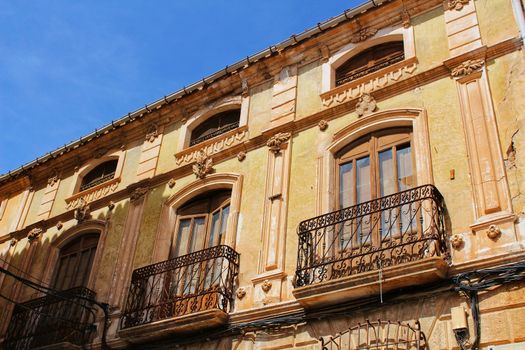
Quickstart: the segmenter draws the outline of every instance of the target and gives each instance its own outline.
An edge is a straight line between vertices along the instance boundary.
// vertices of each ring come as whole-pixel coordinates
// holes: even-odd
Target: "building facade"
[[[61,348],[168,349],[174,348],[263,349],[525,349],[525,157],[525,111],[524,8],[521,0],[374,0],[365,3],[157,101],[0,178],[0,331],[5,349]]]

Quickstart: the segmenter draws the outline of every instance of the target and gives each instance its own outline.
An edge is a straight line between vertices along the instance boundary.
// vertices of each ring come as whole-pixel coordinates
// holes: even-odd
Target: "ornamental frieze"
[[[347,83],[333,89],[321,95],[323,106],[327,108],[336,106],[358,98],[364,94],[373,92],[394,84],[414,76],[417,66],[417,62],[415,58],[407,59],[382,70],[373,73],[368,76],[363,77]]]
[[[106,182],[79,193],[67,199],[66,200],[66,209],[70,210],[78,208],[82,206],[84,202],[89,203],[101,198],[111,193],[115,192],[121,179],[117,178]]]
[[[482,59],[476,59],[474,60],[467,60],[451,70],[451,75],[454,77],[459,77],[469,75],[476,71],[480,70],[483,66],[484,64],[484,60]]]
[[[245,128],[239,128],[239,130],[219,136],[215,139],[206,141],[201,144],[196,145],[174,155],[176,159],[175,162],[178,167],[197,162],[200,153],[204,152],[208,157],[240,144],[247,140],[248,136],[248,130]]]

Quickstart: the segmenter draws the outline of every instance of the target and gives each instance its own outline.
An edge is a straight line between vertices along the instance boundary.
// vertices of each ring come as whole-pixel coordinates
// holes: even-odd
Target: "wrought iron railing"
[[[225,133],[229,131],[233,130],[239,127],[239,121],[232,123],[225,126],[213,132],[197,138],[191,140],[190,142],[190,146],[192,146],[200,143]]]
[[[88,189],[96,186],[110,180],[114,178],[115,174],[115,172],[114,172],[107,174],[102,177],[85,184],[82,184],[80,187],[80,191],[84,191]]]
[[[96,330],[95,321],[94,303],[89,300],[95,300],[95,293],[87,288],[78,287],[61,292],[56,295],[49,295],[22,303],[15,306],[2,349],[7,350],[21,350],[32,349],[62,343],[69,343],[79,346],[83,346],[89,343]]]
[[[206,310],[217,309],[229,312],[233,306],[233,298],[235,280],[238,273],[239,254],[229,246],[221,245],[192,253],[169,260],[137,269],[133,273],[125,310],[121,320],[121,328],[127,328]]]
[[[445,237],[444,208],[443,197],[433,185],[425,185],[359,204],[301,222],[298,229],[299,240],[298,259],[295,281],[297,287],[309,285],[370,271],[436,256],[448,257]]]
[[[400,322],[384,321],[379,320],[372,322],[367,320],[365,323],[356,325],[341,332],[334,336],[325,337],[321,337],[322,350],[421,350],[426,349],[426,338],[424,334],[420,329],[420,325],[417,320],[415,327]]]
[[[352,71],[340,76],[337,76],[336,81],[336,86],[339,86],[367,75],[384,68],[404,60],[405,56],[403,52],[401,52],[386,58],[377,62],[371,67],[365,67]]]

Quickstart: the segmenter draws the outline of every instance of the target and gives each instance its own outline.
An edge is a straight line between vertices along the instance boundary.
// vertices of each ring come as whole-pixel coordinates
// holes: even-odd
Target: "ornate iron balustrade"
[[[110,180],[114,178],[115,174],[115,172],[112,172],[98,179],[88,183],[84,184],[80,186],[80,191],[84,191],[88,189],[96,186]]]
[[[337,77],[336,82],[336,86],[339,86],[367,75],[394,64],[402,61],[406,58],[403,52],[387,58],[381,61],[379,61],[371,67],[367,67],[352,71],[348,74],[341,77]]]
[[[206,310],[217,309],[227,312],[233,308],[235,278],[238,273],[239,254],[229,246],[221,245],[192,253],[169,260],[137,269],[133,273],[126,307],[121,320],[121,328],[127,328],[165,319],[171,318]]]
[[[94,303],[88,300],[95,300],[95,293],[87,288],[78,287],[61,292],[59,296],[49,295],[22,303],[15,306],[3,346],[4,350],[21,350],[32,349],[60,343],[69,343],[79,346],[83,346],[89,343],[96,330],[95,321]]]
[[[433,185],[425,185],[419,187],[359,204],[301,222],[298,229],[299,241],[298,260],[295,281],[297,287],[309,285],[374,270],[436,256],[448,257],[445,236],[443,197]]]
[[[220,135],[232,130],[233,130],[239,127],[239,123],[237,120],[237,122],[227,125],[211,133],[194,139],[190,141],[190,146],[193,146],[200,143]]]
[[[415,327],[399,322],[383,321],[369,322],[367,319],[366,323],[352,327],[334,336],[326,337],[321,337],[322,350],[421,350],[426,349],[426,338],[424,334],[420,329],[420,325],[417,321]]]

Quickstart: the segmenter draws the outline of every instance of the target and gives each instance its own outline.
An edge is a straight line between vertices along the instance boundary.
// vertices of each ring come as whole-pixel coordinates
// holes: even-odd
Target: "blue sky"
[[[98,1],[34,0],[30,1],[2,1],[0,8],[0,175],[16,168],[124,115],[175,91],[264,48],[277,43],[363,2],[363,0],[280,0],[252,1],[224,0],[162,1],[112,0]]]

